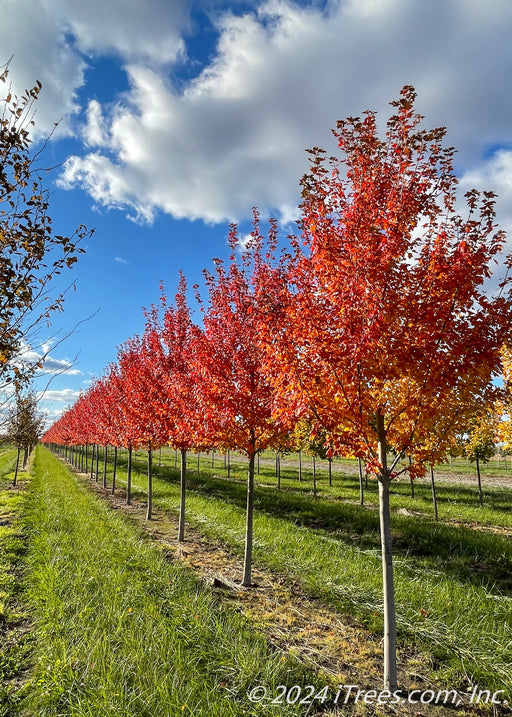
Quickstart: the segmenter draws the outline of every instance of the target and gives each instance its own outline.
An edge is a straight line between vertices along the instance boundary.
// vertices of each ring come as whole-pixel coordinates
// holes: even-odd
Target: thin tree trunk
[[[332,458],[328,458],[329,465],[328,469],[329,471],[329,486],[332,487]]]
[[[390,479],[388,475],[387,458],[387,447],[384,417],[379,411],[376,415],[377,421],[378,447],[379,459],[382,467],[379,479],[379,511],[382,557],[383,584],[384,620],[384,689],[393,692],[397,689],[396,631],[396,618],[395,609],[391,525],[389,495]]]
[[[127,477],[127,485],[126,504],[131,506],[131,491],[132,469],[132,450],[133,450],[131,446],[129,446],[128,451]]]
[[[94,473],[94,469],[95,449],[95,444],[92,444],[91,451],[91,458],[90,473],[90,477],[91,481],[92,481]]]
[[[358,458],[359,473],[359,477],[360,499],[360,505],[363,506],[364,504],[364,490],[363,479],[362,462],[361,458]]]
[[[26,448],[24,449],[23,462],[23,469],[25,469],[27,464],[28,456],[28,448]]]
[[[260,475],[260,454],[258,451],[257,458],[257,475]]]
[[[315,498],[317,495],[316,474],[316,460],[314,454],[312,458],[313,479],[313,494]]]
[[[86,442],[85,447],[85,457],[84,470],[83,472],[87,474],[88,472],[88,445]]]
[[[302,452],[299,448],[299,482],[303,481],[302,480]]]
[[[253,451],[249,456],[247,487],[247,500],[246,523],[244,567],[242,586],[249,587],[252,585],[252,577],[251,573],[252,567],[253,524],[254,500],[254,480],[255,452]]]
[[[438,510],[435,481],[433,465],[432,467],[431,465],[430,469],[432,492],[432,493],[434,512],[434,516],[436,521],[438,521]]]
[[[147,467],[148,483],[148,499],[146,520],[151,520],[152,516],[152,450],[149,446],[148,453]]]
[[[277,452],[276,455],[276,465],[277,483],[277,487],[279,491],[281,488],[281,476],[280,457],[279,452]]]
[[[211,467],[214,468],[215,455],[215,451],[216,450],[212,449],[212,462]]]
[[[15,472],[13,480],[13,486],[17,486],[17,479],[19,467],[20,453],[21,449],[18,445],[17,450],[17,456],[16,463]]]
[[[199,476],[200,472],[200,452],[198,452],[197,457],[197,473]]]
[[[186,489],[186,450],[182,448],[180,452],[181,456],[180,486],[180,506],[179,517],[178,538],[178,542],[183,542],[185,533],[185,511]]]
[[[230,478],[231,462],[231,454],[229,449],[228,448],[227,455],[227,476],[228,480]]]
[[[476,463],[477,475],[478,485],[479,501],[480,507],[483,507],[483,496],[481,480],[480,465],[479,460],[480,459],[476,458]]]
[[[114,461],[113,466],[112,487],[112,495],[116,494],[115,493],[116,476],[117,468],[117,461],[118,449],[116,445],[114,448]]]
[[[415,489],[413,477],[410,475],[411,498],[412,499],[414,499],[415,495]],[[409,466],[411,466],[412,462],[412,460],[410,456],[409,457]]]
[[[106,488],[107,486],[107,463],[108,451],[108,447],[109,446],[105,445],[104,450],[104,459],[103,480],[103,487]]]
[[[159,453],[158,466],[161,467],[161,459],[162,453],[162,449],[160,446],[159,451]]]

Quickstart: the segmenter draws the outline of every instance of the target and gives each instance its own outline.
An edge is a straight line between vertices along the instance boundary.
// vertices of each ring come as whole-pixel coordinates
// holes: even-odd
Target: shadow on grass
[[[450,525],[423,515],[405,515],[395,512],[392,517],[394,555],[398,559],[413,557],[420,560],[424,568],[440,570],[459,581],[486,588],[489,592],[501,595],[512,595],[512,542],[509,537],[461,526]],[[313,498],[310,492],[301,494],[294,489],[283,488],[279,491],[271,484],[256,487],[255,510],[291,522],[299,526],[309,528],[340,542],[340,548],[344,543],[355,544],[362,550],[380,551],[379,518],[375,505],[363,506],[342,498]],[[246,485],[244,480],[232,478],[228,480],[215,474],[213,469],[203,469],[199,475],[191,470],[187,470],[187,490],[232,504],[244,510],[246,503]],[[160,489],[158,483],[178,484],[180,475],[173,465],[154,466],[154,500],[168,497],[164,487]],[[146,461],[135,459],[132,467],[136,474],[145,475]],[[474,499],[474,494],[469,487],[461,487],[461,494]],[[349,478],[344,482],[347,488],[352,484],[353,491],[358,489],[358,482]],[[505,500],[506,491],[497,491],[498,495]],[[406,498],[407,494],[395,488],[395,492]],[[454,498],[453,488],[446,492]],[[421,501],[414,505],[421,509]]]

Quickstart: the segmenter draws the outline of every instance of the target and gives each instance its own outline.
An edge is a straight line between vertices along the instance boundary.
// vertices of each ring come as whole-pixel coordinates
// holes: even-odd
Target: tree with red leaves
[[[500,349],[510,332],[510,293],[506,279],[492,296],[484,292],[483,283],[491,274],[491,264],[503,248],[503,232],[496,231],[493,193],[467,192],[467,216],[463,219],[455,210],[457,181],[452,168],[453,148],[442,148],[444,129],[425,130],[418,127],[422,119],[414,110],[415,91],[405,86],[388,122],[386,136],[380,139],[374,112],[340,122],[334,132],[343,159],[327,159],[322,149],[313,148],[310,172],[303,178],[302,239],[294,242],[295,252],[287,267],[289,287],[276,286],[266,331],[269,374],[274,375],[280,406],[278,414],[284,422],[290,411],[312,415],[314,431],[324,430],[336,453],[361,457],[379,482],[384,601],[384,688],[397,688],[396,638],[389,495],[390,482],[402,470],[401,461],[407,455],[413,463],[406,468],[418,476],[426,465],[441,458],[447,444],[439,434],[441,426],[453,433],[459,425],[465,425],[477,398],[485,404],[494,390],[491,381],[500,371]],[[428,440],[433,431],[437,440]]]
[[[265,295],[264,286],[269,275],[266,264],[275,248],[276,229],[272,223],[266,256],[263,238],[260,233],[258,216],[255,211],[253,228],[250,239],[239,252],[240,242],[236,227],[232,226],[229,240],[232,251],[228,268],[219,260],[215,260],[215,273],[204,271],[210,302],[204,312],[204,332],[197,338],[195,348],[195,370],[197,374],[198,399],[203,418],[203,442],[212,446],[241,451],[248,456],[246,531],[243,586],[251,586],[254,496],[254,472],[256,455],[277,441],[285,433],[272,418],[274,393],[264,365],[264,358],[257,341],[262,319],[262,304],[259,298]]]
[[[195,340],[201,331],[192,321],[186,296],[187,286],[185,276],[180,271],[180,278],[174,305],[166,305],[165,296],[161,298],[165,310],[160,326],[156,310],[152,312],[149,323],[154,329],[152,333],[154,354],[161,364],[164,373],[169,415],[168,429],[169,435],[168,439],[173,448],[180,451],[180,504],[178,534],[178,542],[184,541],[185,532],[186,468],[186,452],[197,445],[198,432],[202,423],[195,398],[196,390],[195,376],[192,369]]]
[[[144,446],[148,454],[148,502],[146,519],[150,520],[152,516],[152,451],[168,442],[169,428],[169,414],[167,396],[165,388],[165,376],[160,362],[154,352],[154,339],[151,328],[147,326],[142,337],[135,336],[128,340],[118,351],[118,359],[119,371],[122,376],[125,398],[125,412],[126,430],[131,438],[133,446]]]

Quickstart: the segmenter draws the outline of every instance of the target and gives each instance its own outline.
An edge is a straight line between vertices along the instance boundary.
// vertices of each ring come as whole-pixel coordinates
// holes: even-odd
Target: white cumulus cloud
[[[336,120],[371,107],[381,111],[384,122],[389,113],[388,102],[396,98],[403,84],[414,84],[419,93],[418,106],[430,126],[445,124],[449,127],[448,141],[461,149],[457,160],[463,170],[492,143],[508,141],[512,112],[498,77],[512,72],[509,38],[512,27],[512,6],[504,0],[488,3],[478,0],[431,0],[428,4],[417,0],[342,0],[328,3],[323,11],[315,7],[301,7],[288,0],[271,0],[261,3],[257,12],[227,13],[216,18],[219,37],[216,53],[207,67],[180,92],[171,86],[163,70],[134,62],[127,66],[131,89],[103,119],[109,139],[108,151],[75,156],[67,162],[62,180],[64,186],[83,185],[99,205],[127,209],[137,221],[151,221],[159,210],[176,217],[218,222],[249,216],[253,204],[290,218],[298,200],[298,181],[308,166],[304,150],[314,145],[327,146]],[[96,107],[85,129],[85,138],[97,132]]]

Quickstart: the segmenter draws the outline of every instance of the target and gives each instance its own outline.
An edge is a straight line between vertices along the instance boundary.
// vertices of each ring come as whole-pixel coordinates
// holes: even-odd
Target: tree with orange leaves
[[[339,122],[334,133],[343,157],[327,159],[323,150],[313,148],[310,172],[303,178],[302,241],[294,239],[294,255],[288,263],[288,289],[276,285],[274,303],[268,315],[267,341],[268,367],[281,397],[277,415],[284,423],[290,411],[312,415],[315,428],[325,430],[336,453],[359,456],[379,481],[380,512],[384,597],[384,688],[397,688],[396,641],[389,489],[405,455],[411,456],[413,474],[423,474],[426,464],[441,457],[447,444],[438,433],[445,422],[451,431],[466,423],[476,401],[488,402],[492,378],[500,372],[500,348],[509,332],[510,297],[508,280],[503,280],[494,296],[487,296],[482,286],[491,273],[490,265],[502,249],[504,234],[495,230],[493,193],[467,192],[467,216],[463,219],[455,210],[457,180],[452,170],[453,149],[441,146],[445,129],[424,130],[419,127],[422,118],[414,112],[415,91],[405,86],[388,122],[386,136],[380,139],[374,112]],[[437,430],[435,442],[428,439]]]

